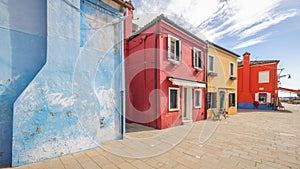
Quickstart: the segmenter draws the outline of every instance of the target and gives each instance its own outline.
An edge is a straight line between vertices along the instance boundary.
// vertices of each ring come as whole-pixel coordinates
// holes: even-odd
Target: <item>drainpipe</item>
[[[208,56],[209,44],[207,41],[208,44],[206,46],[206,50],[207,48],[206,53],[206,63],[205,68],[204,70],[206,71],[205,74],[206,90],[205,101],[206,99],[206,101],[204,105],[205,107],[205,116],[204,118],[206,121],[207,117],[207,113],[208,109],[207,107],[207,103],[208,99],[207,101],[208,89],[208,80],[207,82],[208,76],[207,66],[208,64],[208,58],[207,60]]]
[[[275,96],[275,91],[274,90],[275,86],[274,88],[275,82],[274,76],[275,78],[274,73],[274,64],[272,64],[272,86],[271,99],[270,99],[272,104],[273,101],[272,108],[274,111],[275,109],[275,105],[274,107],[275,102],[275,98],[274,100]]]
[[[121,91],[121,118],[120,118],[122,122],[121,126],[122,136],[120,137],[124,138],[126,133],[126,95],[125,78],[125,74],[124,55],[125,51],[124,53],[125,48],[124,43],[125,39],[124,38],[124,27],[125,19],[122,22],[121,27],[121,47],[122,45],[121,52],[121,74],[122,78]],[[126,11],[125,18],[127,17],[128,17],[128,8],[126,8]]]
[[[156,130],[157,126],[157,93],[156,88],[157,90],[157,44],[158,28],[158,21],[156,21],[156,29],[154,41],[154,127]]]

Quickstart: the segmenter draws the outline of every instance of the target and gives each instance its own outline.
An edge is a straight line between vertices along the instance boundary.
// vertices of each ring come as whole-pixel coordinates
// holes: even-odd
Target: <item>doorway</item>
[[[220,95],[219,99],[220,97],[220,103],[219,108],[220,110],[224,110],[225,108],[226,103],[225,100],[226,102],[225,95],[226,97],[225,92],[226,91],[219,91],[219,97]]]
[[[182,121],[184,122],[188,122],[192,121],[192,88],[183,87],[182,92]]]

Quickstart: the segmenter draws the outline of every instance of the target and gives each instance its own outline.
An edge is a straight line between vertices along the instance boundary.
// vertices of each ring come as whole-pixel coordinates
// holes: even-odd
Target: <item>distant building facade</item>
[[[243,61],[239,62],[238,73],[238,109],[252,109],[273,110],[277,110],[276,106],[278,101],[278,80],[277,71],[279,60],[270,60],[250,61],[250,53],[246,52],[243,56]]]
[[[237,69],[238,63],[237,59],[240,56],[220,46],[213,43],[209,42],[207,64],[207,76],[208,74],[207,81],[208,85],[207,86],[207,100],[208,118],[212,117],[212,109],[225,110],[228,114],[232,115],[237,113]]]
[[[126,88],[127,89],[126,116],[127,122],[133,122],[160,129],[168,128],[189,122],[201,120],[206,118],[206,69],[207,47],[206,42],[180,27],[164,16],[162,14],[128,38],[125,50]]]

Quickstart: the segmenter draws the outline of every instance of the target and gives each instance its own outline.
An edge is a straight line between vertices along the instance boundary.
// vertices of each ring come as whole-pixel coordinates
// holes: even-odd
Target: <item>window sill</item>
[[[177,111],[181,110],[178,108],[176,109],[171,109],[167,110],[170,112]]]
[[[171,59],[168,59],[170,63],[171,62],[172,64],[179,65],[181,62],[180,61]]]
[[[208,76],[210,76],[214,77],[218,75],[216,72],[210,72],[209,71]]]
[[[194,109],[201,109],[202,107],[201,106],[197,106],[197,108],[195,105]]]
[[[198,71],[202,71],[204,69],[197,67],[193,67]]]
[[[230,80],[237,80],[237,77],[233,76],[230,76]]]

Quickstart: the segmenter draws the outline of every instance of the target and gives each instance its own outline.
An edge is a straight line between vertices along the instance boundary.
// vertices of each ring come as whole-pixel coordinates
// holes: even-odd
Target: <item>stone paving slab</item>
[[[230,117],[230,119],[215,121],[208,120],[164,130],[158,130],[148,129],[137,131],[131,130],[125,139],[106,143],[97,148],[57,158],[14,168],[23,169],[43,168],[48,169],[56,168],[69,169],[127,169],[144,168],[142,169],[169,168],[187,169],[196,168],[214,168],[218,169],[222,168],[226,169],[253,168],[264,169],[269,168],[296,169],[300,169],[300,106],[290,105],[283,105],[292,112],[266,111],[257,111],[249,110]]]

